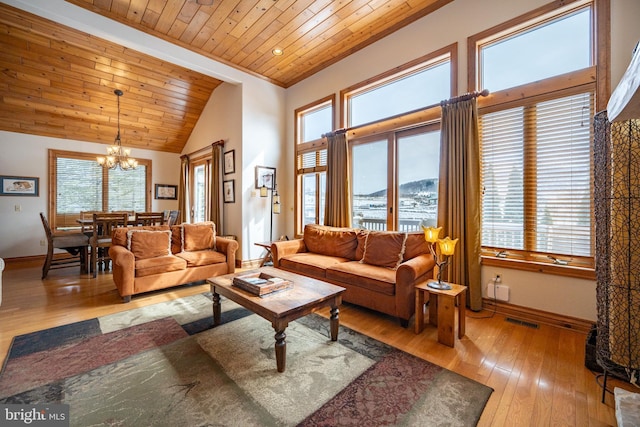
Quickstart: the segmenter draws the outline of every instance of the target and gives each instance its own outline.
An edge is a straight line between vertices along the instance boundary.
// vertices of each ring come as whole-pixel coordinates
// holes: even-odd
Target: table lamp
[[[425,239],[429,244],[429,248],[431,253],[434,257],[437,267],[438,265],[437,281],[429,281],[427,285],[428,286],[434,289],[447,290],[451,289],[451,285],[441,280],[442,272],[443,267],[447,265],[449,261],[449,257],[454,254],[456,244],[458,239],[451,240],[448,236],[443,239],[438,238],[443,227],[423,227]],[[436,250],[436,243],[438,246],[438,250]],[[437,255],[439,251],[440,256]]]

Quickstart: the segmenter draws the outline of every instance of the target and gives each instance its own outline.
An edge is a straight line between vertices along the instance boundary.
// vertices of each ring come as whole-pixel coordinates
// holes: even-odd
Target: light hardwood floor
[[[340,310],[341,324],[492,387],[494,391],[481,417],[480,426],[616,426],[612,395],[607,393],[605,404],[601,403],[602,388],[597,384],[595,375],[584,366],[586,335],[574,331],[543,325],[536,329],[506,321],[504,316],[484,311],[479,313],[467,312],[466,335],[451,348],[438,344],[436,327],[427,326],[421,334],[415,335],[412,322],[409,328],[402,328],[395,319],[345,303]],[[124,305],[118,295],[109,273],[99,274],[97,280],[85,275],[80,276],[75,268],[51,271],[47,280],[40,280],[40,265],[10,265],[3,275],[3,298],[0,307],[0,360],[5,361],[13,336],[208,291],[208,285],[186,286],[134,297],[130,303]],[[636,387],[612,379],[609,384],[636,391]],[[328,309],[319,313],[328,317]]]

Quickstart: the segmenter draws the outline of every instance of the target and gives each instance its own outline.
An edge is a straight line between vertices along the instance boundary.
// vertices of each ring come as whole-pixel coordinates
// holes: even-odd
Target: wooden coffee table
[[[330,306],[330,333],[332,342],[337,340],[339,324],[338,308],[342,300],[342,294],[346,289],[326,282],[271,267],[263,267],[259,269],[224,275],[207,279],[210,284],[213,297],[213,316],[214,326],[221,324],[221,310],[220,295],[233,301],[271,322],[275,332],[275,347],[277,367],[277,372],[284,372],[286,363],[286,337],[285,330],[290,322],[306,315],[317,309]],[[232,285],[234,276],[250,274],[255,272],[261,272],[288,280],[294,283],[292,288],[259,297]]]

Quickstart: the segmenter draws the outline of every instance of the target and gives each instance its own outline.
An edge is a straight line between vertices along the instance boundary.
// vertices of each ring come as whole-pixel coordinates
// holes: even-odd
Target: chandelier
[[[138,162],[136,159],[129,157],[130,153],[130,149],[123,149],[121,145],[120,130],[120,98],[123,94],[122,90],[117,89],[113,91],[117,98],[118,113],[117,120],[117,134],[114,141],[114,145],[107,148],[107,157],[97,157],[97,162],[102,166],[108,169],[115,169],[119,167],[122,170],[130,170],[134,169],[138,166]]]

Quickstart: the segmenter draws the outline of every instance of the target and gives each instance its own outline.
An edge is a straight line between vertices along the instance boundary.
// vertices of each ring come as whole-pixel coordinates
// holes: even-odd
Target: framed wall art
[[[235,201],[235,189],[234,180],[225,180],[227,181],[223,181],[223,193],[224,203],[234,203]]]
[[[276,179],[276,168],[269,167],[263,166],[256,166],[255,175],[255,188],[260,189],[264,184],[268,189],[273,190],[275,185]]]
[[[230,174],[235,172],[235,150],[231,150],[229,151],[224,153],[224,174]]]
[[[155,184],[155,199],[177,200],[177,185]]]
[[[0,176],[0,195],[5,196],[26,196],[39,197],[39,177],[27,177],[5,176]]]

